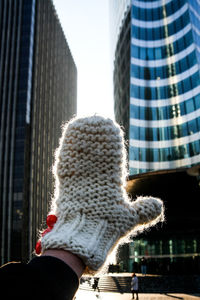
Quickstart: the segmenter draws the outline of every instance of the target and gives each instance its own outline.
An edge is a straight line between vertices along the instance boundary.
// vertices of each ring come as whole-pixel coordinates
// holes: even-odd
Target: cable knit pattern
[[[141,197],[131,203],[128,198],[125,188],[127,172],[126,163],[126,156],[122,129],[111,120],[95,115],[95,116],[83,118],[74,118],[64,126],[59,148],[56,154],[56,162],[54,168],[54,173],[56,181],[55,194],[52,201],[51,214],[55,214],[58,219],[52,231],[41,238],[42,250],[55,248],[59,248],[67,250],[79,256],[90,270],[97,271],[104,263],[109,252],[114,248],[121,238],[134,233],[139,230],[152,225],[163,219],[163,204],[161,200],[149,197]]]

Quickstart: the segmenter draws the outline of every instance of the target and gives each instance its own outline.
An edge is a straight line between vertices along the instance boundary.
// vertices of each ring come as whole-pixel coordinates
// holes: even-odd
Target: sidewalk
[[[130,300],[132,299],[132,295],[131,293],[119,294],[121,293],[99,292],[101,293],[89,291],[78,290],[75,300],[81,300],[85,299],[90,300]],[[187,294],[173,294],[169,293],[171,294],[139,294],[139,300],[173,300],[179,299],[182,300],[200,300],[200,294],[193,295]]]
[[[139,294],[141,295],[140,299],[200,299],[200,275],[153,275],[141,276],[141,274],[138,274],[139,285],[140,287]],[[122,273],[120,274],[107,274],[100,277],[98,283],[98,291],[100,291],[100,295],[105,298],[107,294],[111,296],[114,293],[114,298],[111,299],[130,299],[130,295],[127,296],[125,295],[130,293],[131,274]],[[93,293],[92,295],[94,296],[94,288],[93,290],[94,278],[83,278],[79,288],[82,291]],[[192,298],[192,296],[197,294],[197,296]],[[119,293],[120,297],[117,296]]]

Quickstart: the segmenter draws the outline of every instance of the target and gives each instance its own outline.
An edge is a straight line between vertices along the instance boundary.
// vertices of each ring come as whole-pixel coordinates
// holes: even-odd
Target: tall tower
[[[53,189],[53,184],[51,172],[51,167],[53,163],[53,155],[59,140],[62,122],[67,121],[76,113],[76,95],[77,73],[75,64],[57,16],[55,9],[51,0],[2,0],[0,4],[0,112],[1,116],[0,135],[0,231],[1,263],[11,260],[26,260],[31,256],[37,237],[37,231],[44,222]]]
[[[128,188],[132,195],[150,193],[165,199],[167,210],[168,226],[164,232],[168,234],[164,242],[158,235],[156,240],[160,240],[155,251],[149,248],[142,252],[135,249],[139,256],[152,251],[152,255],[159,257],[165,252],[170,260],[172,251],[178,255],[186,258],[187,251],[183,249],[183,242],[190,244],[191,254],[200,253],[200,247],[197,242],[199,234],[196,210],[200,192],[198,185],[200,170],[200,38],[200,5],[198,0],[168,0],[144,1],[140,0],[124,1],[111,1],[111,8],[113,31],[114,83],[115,115],[118,122],[124,126],[129,144],[129,169],[130,177]],[[189,192],[191,196],[190,219],[186,215]],[[193,240],[189,241],[189,231],[193,231]],[[184,222],[189,224],[190,229],[185,229]],[[182,231],[177,226],[183,224]],[[173,227],[176,234],[172,237]],[[174,190],[174,194],[170,193],[170,189]],[[189,177],[188,174],[198,177]],[[181,199],[181,210],[180,204],[178,199]],[[192,248],[193,241],[196,246]]]
[[[157,170],[181,168],[188,168],[200,164],[200,96],[199,51],[200,17],[197,12],[200,7],[197,1],[155,1],[154,3],[138,1],[132,1],[132,9],[131,52],[130,93],[130,150],[129,154],[130,164],[130,173],[135,174]]]

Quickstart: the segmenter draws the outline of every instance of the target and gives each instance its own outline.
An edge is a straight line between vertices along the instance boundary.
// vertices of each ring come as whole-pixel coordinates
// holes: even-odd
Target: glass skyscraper
[[[130,174],[136,174],[156,170],[186,167],[190,167],[200,163],[200,76],[199,72],[200,46],[200,14],[198,14],[200,7],[199,2],[194,0],[188,1],[155,1],[151,2],[133,1],[131,11],[131,61],[130,84],[130,150],[129,154],[130,164]]]
[[[62,122],[69,120],[76,112],[76,95],[77,73],[75,64],[52,2],[51,0],[1,0],[0,5],[0,140],[0,237],[1,263],[13,260],[27,260],[32,254],[37,238],[37,233],[45,219],[48,211],[48,207],[53,189],[53,184],[51,168],[53,163],[55,149],[58,145]]]
[[[166,205],[168,210],[169,224],[175,217],[173,210],[172,202],[178,214],[178,199],[181,198],[182,204],[187,210],[184,196],[175,192],[176,197],[170,194],[169,186],[163,186],[167,189],[156,193],[162,180],[167,180],[172,184],[177,183],[172,188],[180,189],[182,180],[182,189],[184,189],[184,181],[190,190],[190,177],[185,178],[186,173],[199,177],[200,173],[200,2],[196,0],[165,0],[139,1],[141,0],[117,1],[111,0],[112,30],[112,51],[114,59],[114,94],[116,119],[125,129],[128,146],[130,179],[135,179],[132,186],[129,180],[129,190],[136,195],[140,184],[143,194],[147,191],[159,196],[166,197]],[[157,237],[157,247],[162,249],[156,252],[158,256],[164,254],[170,257],[170,244],[176,248],[175,253],[184,249],[175,245],[180,238],[180,244],[188,238],[180,235],[171,237],[170,233],[164,242]],[[198,224],[193,221],[190,225],[193,232],[190,251],[199,255],[200,251],[200,246],[197,240],[198,233],[193,228]],[[200,196],[199,192],[198,181],[196,186],[191,191],[192,200],[196,206]],[[188,218],[183,210],[177,217],[177,224],[180,216],[184,216],[182,222]],[[149,182],[154,182],[154,191],[149,186]],[[195,208],[192,214],[196,220]],[[176,227],[173,232],[178,232]],[[139,183],[139,178],[143,178]],[[162,247],[166,243],[167,247]],[[141,254],[146,254],[144,250]]]
[[[124,125],[128,133],[129,145],[129,166],[131,175],[160,170],[182,168],[187,168],[200,164],[200,77],[199,73],[200,55],[200,16],[198,12],[200,8],[199,2],[194,0],[188,1],[134,1],[124,1],[125,5],[122,7],[114,6],[119,8],[118,13],[121,12],[121,17],[116,18],[115,25],[119,25],[117,30],[113,33],[115,45],[115,69],[114,73],[115,93],[115,111],[117,120]],[[117,34],[119,35],[116,41]]]

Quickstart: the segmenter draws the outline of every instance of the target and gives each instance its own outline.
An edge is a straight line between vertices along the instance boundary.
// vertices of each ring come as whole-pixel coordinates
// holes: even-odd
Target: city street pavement
[[[128,293],[122,294],[118,293],[102,292],[96,292],[86,291],[79,289],[76,295],[76,296],[75,300],[131,300],[132,298],[132,294]],[[193,295],[187,294],[173,294],[169,293],[171,294],[139,294],[139,300],[169,300],[171,299],[176,300],[180,299],[181,300],[195,300],[200,299],[200,294]]]

